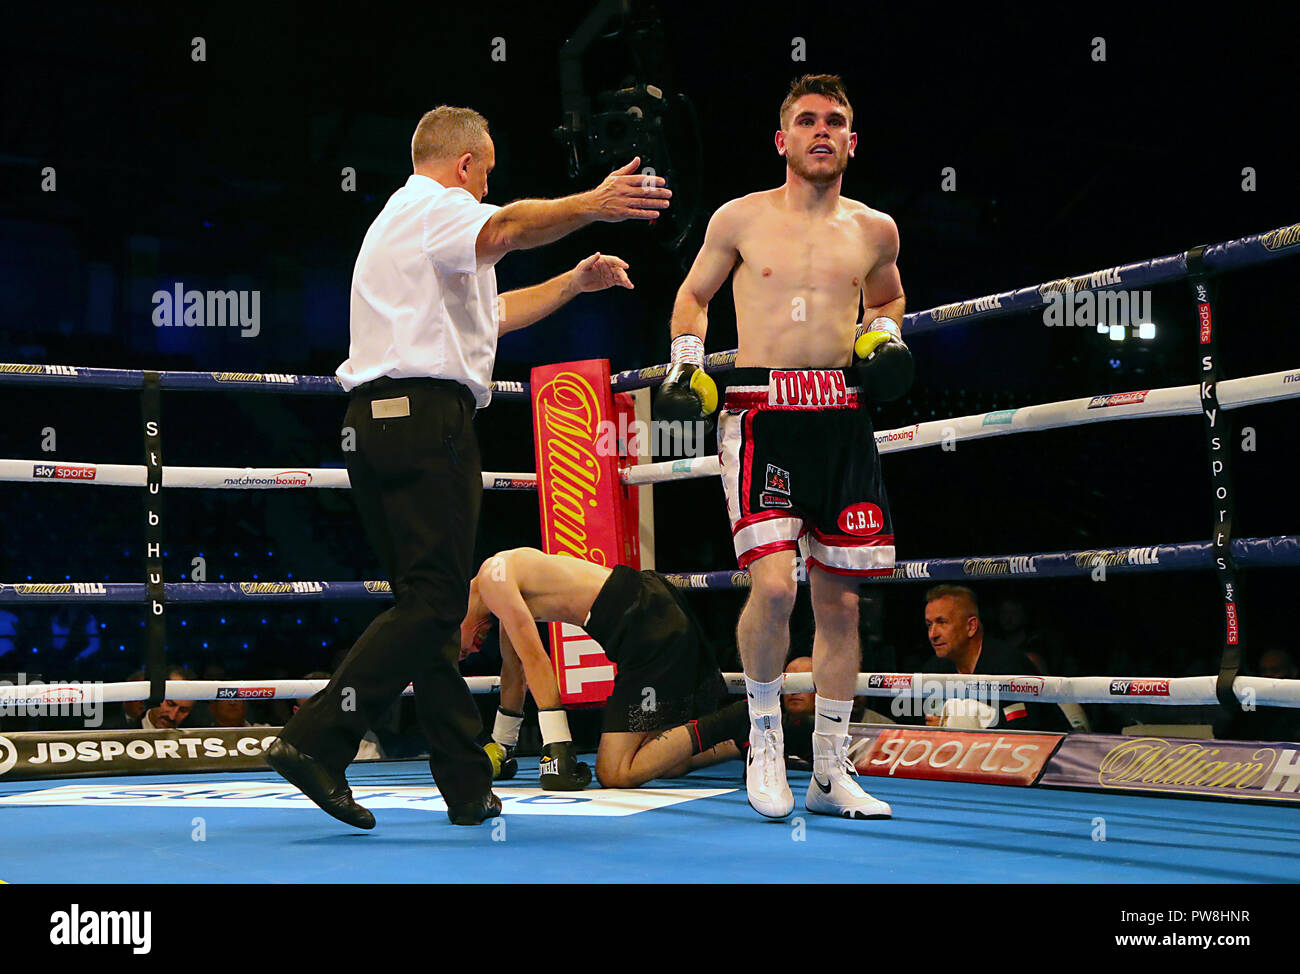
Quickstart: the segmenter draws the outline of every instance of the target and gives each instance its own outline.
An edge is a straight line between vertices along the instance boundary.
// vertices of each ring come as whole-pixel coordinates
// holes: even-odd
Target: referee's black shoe
[[[500,799],[490,790],[484,797],[474,801],[455,804],[449,804],[447,810],[450,821],[455,825],[473,826],[478,825],[486,820],[498,817],[501,813],[502,807]]]
[[[343,775],[332,771],[318,760],[304,753],[278,737],[263,753],[267,764],[287,781],[297,787],[321,809],[342,822],[360,829],[373,829],[376,823],[372,813],[354,801],[349,785]]]

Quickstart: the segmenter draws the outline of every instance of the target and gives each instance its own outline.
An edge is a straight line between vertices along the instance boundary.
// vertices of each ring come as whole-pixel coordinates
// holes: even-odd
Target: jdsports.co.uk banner
[[[278,735],[282,728],[261,726],[245,728],[207,728],[158,730],[11,732],[0,735],[0,781],[77,776],[247,770],[266,770],[263,751]]]

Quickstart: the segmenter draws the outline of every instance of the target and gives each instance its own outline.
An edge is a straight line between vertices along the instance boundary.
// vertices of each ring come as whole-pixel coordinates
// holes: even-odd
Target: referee
[[[551,281],[498,296],[494,266],[507,252],[546,245],[592,223],[656,219],[671,197],[663,178],[637,175],[637,158],[587,192],[556,200],[520,200],[501,207],[482,203],[496,156],[485,118],[472,109],[442,106],[422,116],[412,140],[413,175],[393,194],[366,234],[353,271],[349,356],[336,373],[351,396],[343,430],[346,465],[366,536],[391,582],[396,603],[368,625],[324,690],[301,707],[266,753],[267,763],[326,812],[357,828],[374,828],[374,815],[354,801],[344,773],[363,736],[411,682],[418,716],[429,743],[431,771],[454,824],[475,825],[500,813],[500,800],[491,792],[491,761],[476,741],[482,722],[458,667],[459,625],[465,614],[482,490],[480,454],[473,427],[474,411],[488,404],[498,336],[533,323],[560,308],[580,292],[631,285],[622,259],[596,254]]]

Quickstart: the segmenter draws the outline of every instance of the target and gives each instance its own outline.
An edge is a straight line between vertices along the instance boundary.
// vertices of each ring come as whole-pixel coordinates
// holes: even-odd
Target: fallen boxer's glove
[[[545,790],[574,791],[583,789],[591,782],[592,774],[588,764],[577,761],[571,741],[548,743],[541,752],[540,767],[540,785]]]
[[[518,769],[518,762],[513,756],[514,748],[500,744],[494,740],[483,746],[492,763],[493,780],[508,780],[514,778]]]

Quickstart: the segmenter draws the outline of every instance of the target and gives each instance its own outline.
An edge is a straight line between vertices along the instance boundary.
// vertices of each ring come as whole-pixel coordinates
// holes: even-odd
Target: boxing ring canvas
[[[503,816],[474,829],[450,826],[423,761],[356,764],[349,773],[357,799],[376,811],[377,829],[363,834],[324,816],[311,802],[272,773],[75,778],[0,784],[0,880],[12,883],[156,883],[182,875],[186,884],[307,883],[844,883],[848,884],[1169,883],[1300,883],[1300,818],[1293,807],[879,777],[870,779],[870,792],[893,805],[892,821],[851,821],[805,813],[801,800],[785,822],[760,820],[747,805],[740,762],[732,762],[630,791],[542,792],[535,759],[522,759],[519,777],[498,786]],[[801,797],[809,774],[791,770],[791,787]]]

